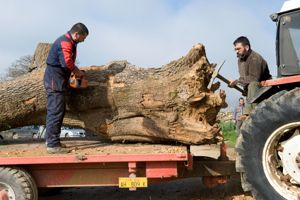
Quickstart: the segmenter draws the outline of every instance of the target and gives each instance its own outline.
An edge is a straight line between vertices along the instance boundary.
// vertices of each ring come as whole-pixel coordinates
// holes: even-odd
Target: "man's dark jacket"
[[[256,81],[254,82],[259,82],[265,80],[271,79],[271,76],[268,67],[267,63],[260,54],[259,54],[252,50],[250,50],[250,54],[244,58],[240,58],[238,61],[239,72],[240,76],[238,82],[245,87],[246,86],[251,82]]]
[[[57,38],[53,44],[49,52],[47,60],[46,59],[47,67],[45,73],[44,82],[47,92],[53,92],[57,91],[59,92],[67,90],[67,86],[71,71],[73,71],[75,67],[76,54],[77,48],[77,42],[73,41],[71,36],[69,32]]]

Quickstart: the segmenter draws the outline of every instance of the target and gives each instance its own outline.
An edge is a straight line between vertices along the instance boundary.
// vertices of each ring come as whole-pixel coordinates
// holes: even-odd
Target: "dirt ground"
[[[234,176],[226,185],[221,185],[211,189],[205,188],[201,181],[201,178],[191,178],[182,180],[178,180],[166,183],[159,183],[161,184],[152,185],[145,189],[139,189],[136,191],[130,191],[126,189],[120,189],[116,187],[102,187],[94,188],[66,189],[61,191],[57,194],[50,196],[45,196],[38,198],[41,200],[91,200],[101,199],[110,200],[120,199],[125,200],[137,200],[135,199],[144,200],[252,200],[252,197],[244,194],[240,185],[240,180],[238,176]]]

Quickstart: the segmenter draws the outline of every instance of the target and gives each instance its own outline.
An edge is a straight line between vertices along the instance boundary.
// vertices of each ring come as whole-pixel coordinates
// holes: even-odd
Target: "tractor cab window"
[[[280,74],[284,76],[285,75],[289,75],[300,74],[300,12],[299,10],[292,13],[289,13],[284,15],[280,17],[279,26],[279,38],[278,42],[279,52],[278,57],[279,55],[279,60]]]

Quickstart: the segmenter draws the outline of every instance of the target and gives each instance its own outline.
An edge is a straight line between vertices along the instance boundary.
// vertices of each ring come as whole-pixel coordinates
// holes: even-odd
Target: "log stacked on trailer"
[[[82,67],[86,72],[86,76],[90,85],[88,89],[80,90],[71,90],[68,96],[67,111],[63,124],[67,126],[81,127],[107,137],[114,141],[149,142],[156,143],[172,141],[188,144],[200,144],[215,143],[220,140],[220,131],[216,123],[216,117],[220,109],[226,106],[224,91],[218,89],[220,83],[215,83],[210,89],[206,88],[216,65],[209,63],[205,51],[204,45],[196,44],[184,57],[157,68],[140,68],[126,61],[114,61],[106,65]],[[12,80],[0,83],[0,131],[16,127],[35,124],[45,124],[46,104],[46,95],[43,85],[43,76],[46,65],[45,61],[51,44],[39,43],[35,52],[30,72]]]

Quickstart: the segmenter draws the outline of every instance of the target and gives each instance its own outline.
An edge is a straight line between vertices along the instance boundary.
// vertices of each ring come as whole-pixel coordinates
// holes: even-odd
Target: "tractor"
[[[244,122],[241,128],[241,133],[237,139],[236,148],[237,153],[236,164],[236,169],[241,175],[243,190],[250,191],[255,199],[272,200],[296,200],[300,199],[300,0],[289,0],[284,3],[280,12],[271,15],[271,19],[277,24],[276,45],[277,69],[277,78],[261,82],[262,86],[254,98],[248,100],[250,103],[259,103]]]

